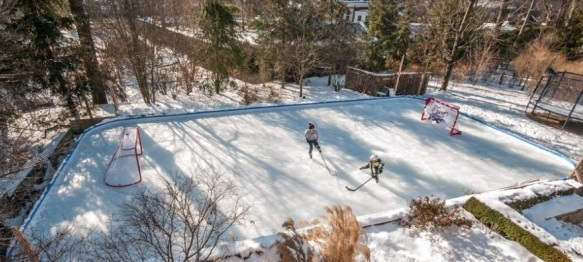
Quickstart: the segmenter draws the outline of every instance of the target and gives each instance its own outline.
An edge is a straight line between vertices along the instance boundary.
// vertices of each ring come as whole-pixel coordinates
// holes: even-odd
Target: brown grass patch
[[[551,32],[547,32],[536,39],[529,44],[526,49],[522,52],[512,61],[512,65],[520,77],[524,77],[529,76],[533,79],[538,80],[549,66],[558,72],[563,71],[574,72],[572,73],[583,74],[583,61],[568,61],[566,57],[561,52],[553,51],[551,47],[553,43],[557,41],[556,35]],[[532,82],[536,85],[536,80]]]
[[[364,231],[359,225],[350,207],[346,206],[343,207],[336,205],[324,208],[328,216],[321,215],[321,218],[327,220],[327,225],[323,225],[317,220],[309,224],[314,227],[301,234],[297,232],[293,220],[287,219],[282,226],[289,232],[277,234],[284,240],[275,242],[275,245],[282,261],[314,261],[337,262],[352,262],[361,257],[370,262],[370,250],[364,243],[365,235]],[[319,253],[317,256],[313,246],[318,248]]]

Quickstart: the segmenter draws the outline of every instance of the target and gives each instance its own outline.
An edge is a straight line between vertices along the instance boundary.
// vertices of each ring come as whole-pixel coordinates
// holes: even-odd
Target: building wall
[[[349,11],[349,13],[345,14],[345,19],[348,21],[355,23],[364,23],[368,14],[368,1],[346,1],[346,4]]]

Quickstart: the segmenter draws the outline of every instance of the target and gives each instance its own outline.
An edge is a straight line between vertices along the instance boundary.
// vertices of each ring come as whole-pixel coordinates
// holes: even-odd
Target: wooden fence
[[[92,119],[79,119],[71,120],[70,122],[71,128],[71,132],[74,134],[79,134],[83,132],[86,129],[101,122],[106,119],[108,118],[106,117],[96,117]]]
[[[379,94],[388,94],[388,88],[393,88],[396,95],[421,95],[425,94],[431,73],[427,72],[401,72],[398,86],[396,85],[398,73],[384,73],[386,74],[375,73],[351,67],[347,68],[345,87],[346,88],[376,97]]]

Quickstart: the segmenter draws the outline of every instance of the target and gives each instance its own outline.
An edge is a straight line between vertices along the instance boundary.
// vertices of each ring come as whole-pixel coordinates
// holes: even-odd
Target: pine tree
[[[62,96],[68,108],[73,115],[78,115],[77,105],[74,99],[74,95],[84,92],[81,90],[75,90],[76,86],[68,83],[65,77],[66,72],[75,71],[77,62],[75,57],[70,55],[70,46],[63,44],[64,40],[62,30],[71,28],[72,20],[67,17],[65,11],[65,3],[59,0],[55,1],[35,0],[16,0],[12,13],[21,13],[18,19],[13,20],[9,28],[23,37],[23,42],[29,50],[28,56],[22,58],[29,67],[28,69],[32,74],[33,81],[44,88],[48,88],[54,93]]]
[[[260,58],[263,72],[269,75],[275,74],[279,79],[283,89],[287,75],[288,64],[286,52],[282,52],[286,47],[288,39],[288,19],[286,15],[290,13],[287,0],[268,0],[264,7],[259,12],[259,16],[253,22],[251,26],[256,30],[258,35],[257,42],[261,50],[261,56]]]
[[[397,2],[393,0],[372,0],[369,4],[369,15],[367,16],[368,28],[366,36],[366,43],[359,56],[359,63],[361,67],[373,70],[378,70],[384,68],[388,60],[398,61],[404,53],[406,48],[406,40],[408,36],[407,24],[399,24],[399,7]]]
[[[559,39],[557,42],[557,48],[562,51],[569,60],[575,60],[579,58],[583,57],[583,7],[580,6],[575,8],[571,14],[570,18],[562,25],[557,28],[557,34]]]
[[[208,45],[202,51],[202,56],[206,61],[208,69],[212,71],[212,77],[214,92],[219,95],[224,83],[228,81],[230,70],[236,67],[242,67],[244,62],[244,52],[237,39],[237,30],[238,25],[234,18],[233,14],[236,11],[234,7],[226,5],[219,0],[207,0],[204,4],[201,20],[201,30],[204,38]]]

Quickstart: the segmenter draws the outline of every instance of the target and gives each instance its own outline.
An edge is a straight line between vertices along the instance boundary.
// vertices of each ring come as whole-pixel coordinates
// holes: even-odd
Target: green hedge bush
[[[572,261],[569,257],[556,248],[545,243],[529,232],[514,223],[509,219],[505,217],[499,212],[489,207],[472,196],[464,205],[464,208],[475,216],[478,220],[491,229],[508,239],[519,243],[536,256],[545,261],[559,262],[566,261]]]

